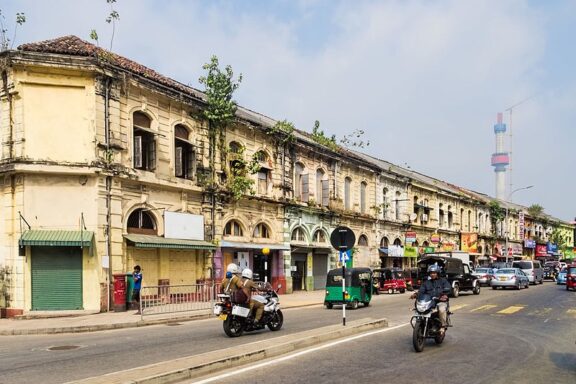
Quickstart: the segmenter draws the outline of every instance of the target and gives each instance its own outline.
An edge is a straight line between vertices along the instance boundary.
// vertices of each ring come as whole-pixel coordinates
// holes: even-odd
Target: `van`
[[[519,268],[528,276],[530,284],[534,285],[538,283],[542,285],[544,277],[544,272],[542,267],[540,261],[528,260],[523,260],[521,261],[514,261],[512,264],[512,268]]]

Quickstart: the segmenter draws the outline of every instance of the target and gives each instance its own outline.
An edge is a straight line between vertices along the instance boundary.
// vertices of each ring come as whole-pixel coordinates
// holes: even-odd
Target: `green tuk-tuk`
[[[348,305],[353,309],[358,308],[358,303],[363,303],[364,306],[368,306],[370,302],[372,294],[372,272],[370,268],[346,268],[345,291],[345,299],[343,298],[342,287],[342,268],[330,270],[327,275],[326,292],[324,303],[326,308],[331,309],[335,304],[340,305],[344,304]]]

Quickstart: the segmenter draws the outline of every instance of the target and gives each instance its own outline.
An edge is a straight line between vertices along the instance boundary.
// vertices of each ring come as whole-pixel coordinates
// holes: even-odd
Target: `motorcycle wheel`
[[[283,315],[281,311],[282,310],[277,310],[273,316],[271,321],[267,323],[268,328],[272,331],[276,331],[280,330],[283,324]]]
[[[223,324],[224,331],[228,337],[238,337],[242,335],[244,330],[244,327],[241,321],[236,318],[236,316],[231,316],[229,315]]]
[[[413,333],[413,346],[416,352],[422,352],[424,348],[425,339],[424,334],[424,323],[421,321],[416,321],[414,326]]]

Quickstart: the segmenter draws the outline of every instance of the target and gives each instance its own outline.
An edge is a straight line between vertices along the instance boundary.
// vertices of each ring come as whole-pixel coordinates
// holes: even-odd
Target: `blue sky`
[[[495,149],[493,130],[497,112],[505,112],[504,120],[510,126],[510,113],[505,109],[527,99],[512,109],[512,189],[535,185],[532,189],[514,193],[514,202],[526,205],[537,203],[544,207],[546,212],[564,220],[572,220],[576,215],[576,200],[572,197],[576,188],[574,149],[576,142],[576,51],[572,43],[576,32],[576,1],[517,0],[467,1],[336,1],[320,0],[252,1],[118,0],[115,6],[120,15],[113,46],[115,52],[137,61],[181,82],[200,88],[198,78],[203,75],[201,67],[214,54],[245,77],[235,97],[239,104],[274,118],[291,120],[298,128],[310,131],[317,119],[325,132],[339,137],[361,128],[371,143],[365,152],[443,180],[495,196],[494,174],[489,157]],[[26,12],[27,22],[18,32],[16,44],[73,34],[88,40],[91,28],[98,30],[101,46],[109,47],[111,26],[104,21],[109,12],[106,0],[9,0],[0,6],[11,31],[15,12]]]

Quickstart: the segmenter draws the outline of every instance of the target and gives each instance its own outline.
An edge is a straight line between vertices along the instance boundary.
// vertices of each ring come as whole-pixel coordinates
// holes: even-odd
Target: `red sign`
[[[440,241],[440,236],[437,234],[432,234],[430,238],[430,241],[433,243],[439,243]]]
[[[547,255],[547,249],[546,245],[537,244],[535,250],[535,256],[538,257],[546,257]]]

